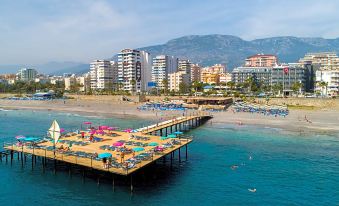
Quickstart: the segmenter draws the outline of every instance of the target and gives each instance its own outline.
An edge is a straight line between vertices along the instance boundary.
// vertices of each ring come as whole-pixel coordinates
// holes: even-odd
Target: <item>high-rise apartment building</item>
[[[177,71],[178,65],[178,58],[171,56],[163,55],[159,55],[154,58],[153,57],[152,74],[152,82],[155,82],[158,88],[163,89],[165,89],[164,80],[167,80],[168,82],[168,75]]]
[[[94,60],[90,65],[90,84],[91,89],[97,90],[101,90],[105,89],[112,90],[116,87],[117,77],[117,72],[118,66],[117,68],[117,63],[113,61],[103,60]]]
[[[190,61],[186,59],[179,59],[178,62],[178,71],[181,71],[187,73],[185,74],[190,74],[191,72],[191,65],[192,65]]]
[[[317,53],[307,53],[304,57],[299,60],[300,63],[306,63],[317,64],[319,65],[319,69],[324,70],[335,70],[339,69],[339,58],[335,52],[321,52]]]
[[[169,90],[172,91],[176,91],[176,92],[180,90],[180,85],[183,84],[188,88],[188,87],[190,83],[190,75],[183,71],[179,71],[174,73],[169,74]]]
[[[201,67],[197,64],[192,64],[191,67],[191,82],[197,81],[198,82],[202,81],[201,80]]]
[[[258,54],[248,57],[247,58],[245,61],[245,67],[272,67],[278,64],[278,60],[276,56],[275,55],[267,54]]]
[[[144,51],[140,51],[132,49],[123,49],[118,55],[118,81],[120,85],[121,83],[123,87],[122,89],[126,91],[133,92],[143,92],[148,90],[147,84],[151,81],[151,73],[152,67],[151,58],[150,54]]]
[[[24,81],[34,81],[37,76],[38,72],[34,69],[27,68],[24,68],[20,69],[16,75],[17,80]]]

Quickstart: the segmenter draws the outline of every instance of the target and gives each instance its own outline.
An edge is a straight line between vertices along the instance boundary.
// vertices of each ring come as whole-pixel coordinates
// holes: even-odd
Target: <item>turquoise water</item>
[[[23,169],[16,159],[13,166],[4,162],[0,163],[0,205],[64,205],[201,205],[339,205],[339,135],[316,135],[298,136],[276,129],[208,123],[201,127],[190,132],[195,136],[195,140],[189,147],[189,159],[179,164],[177,159],[171,171],[168,165],[159,162],[155,168],[161,173],[145,182],[135,184],[135,192],[131,195],[128,184],[117,186],[115,192],[112,191],[112,185],[108,182],[104,182],[98,187],[95,179],[87,177],[83,183],[81,174],[74,174],[71,178],[67,171],[58,171],[55,176],[52,170],[48,170],[44,173],[38,168],[32,170],[29,161]],[[97,123],[125,127],[140,127],[151,122],[135,119],[131,120],[121,119],[101,119],[94,117],[84,117],[62,113],[22,111],[0,111],[0,143],[10,140],[17,135],[43,135],[54,118],[67,130],[79,127],[80,123],[86,119]],[[239,166],[236,170],[231,170],[230,166],[235,164]],[[249,188],[256,188],[257,192],[253,193],[248,191]]]

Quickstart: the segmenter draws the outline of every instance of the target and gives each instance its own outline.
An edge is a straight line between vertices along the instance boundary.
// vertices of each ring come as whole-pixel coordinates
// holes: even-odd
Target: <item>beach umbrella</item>
[[[176,135],[175,134],[171,134],[166,137],[170,138],[176,138]]]
[[[98,158],[102,158],[100,159],[112,157],[112,154],[110,153],[102,153],[98,155]]]
[[[19,140],[22,139],[26,138],[26,137],[22,135],[17,135],[19,136],[14,137]]]
[[[177,132],[173,132],[175,133],[173,134],[180,135],[184,133],[180,131],[176,131]]]
[[[144,151],[144,148],[140,147],[136,147],[132,149],[134,150],[133,151],[137,152]]]
[[[33,142],[38,140],[38,138],[34,137],[27,137],[21,140],[24,140],[22,141]]]
[[[102,130],[106,130],[110,127],[109,126],[103,125],[104,126],[99,126],[99,129]]]
[[[122,142],[116,142],[112,144],[114,145],[112,146],[118,146],[116,147],[122,146],[125,144]]]
[[[60,128],[60,133],[66,132],[65,131],[65,129],[64,128]]]
[[[161,146],[156,146],[155,149],[157,151],[163,151],[165,149]]]
[[[91,122],[85,121],[87,122],[83,122],[83,124],[90,125],[93,123]]]
[[[95,133],[100,134],[104,134],[104,131],[102,130],[96,130]]]
[[[158,146],[158,143],[156,142],[151,142],[147,144],[150,146]]]
[[[160,139],[161,140],[165,140],[169,138],[165,136],[161,136]]]

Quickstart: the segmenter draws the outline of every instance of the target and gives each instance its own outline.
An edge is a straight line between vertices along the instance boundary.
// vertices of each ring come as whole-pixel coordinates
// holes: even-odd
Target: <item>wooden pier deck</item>
[[[192,142],[192,138],[184,135],[166,139],[161,138],[161,136],[171,134],[176,131],[180,131],[185,126],[189,128],[194,128],[199,126],[212,117],[208,115],[196,115],[176,118],[147,127],[138,129],[137,132],[131,133],[116,131],[105,131],[105,135],[94,135],[102,139],[102,141],[88,143],[82,146],[73,144],[71,147],[71,153],[58,150],[50,149],[53,145],[53,143],[48,141],[31,145],[7,144],[4,145],[5,153],[10,156],[12,163],[13,155],[14,153],[18,153],[18,160],[21,155],[21,161],[23,165],[23,155],[31,154],[32,158],[32,168],[33,166],[33,158],[37,156],[42,157],[43,161],[43,168],[45,167],[46,159],[54,160],[56,170],[56,160],[89,168],[125,176],[130,175],[142,168],[171,153],[171,160],[176,150],[178,153],[180,162],[181,156],[180,152],[183,147],[185,148],[186,158],[187,156],[187,145]],[[121,152],[102,149],[103,146],[109,146],[119,141],[126,143],[132,141],[133,145],[127,144],[123,145],[129,149],[141,146],[132,146],[136,144],[142,144],[144,151],[125,154],[123,161],[121,158]],[[102,160],[92,157],[75,155],[76,152],[80,152],[88,154],[92,154],[111,153],[114,161],[116,165],[104,168]],[[133,157],[143,153],[149,155],[148,157],[129,168],[129,164],[125,164],[126,160],[135,158]],[[72,134],[63,137],[59,140],[79,142],[87,142],[81,138],[81,134]],[[163,151],[154,151],[155,145],[167,145],[170,144],[170,147],[165,147]],[[65,143],[57,143],[56,148],[60,148],[60,146],[66,147],[69,145]],[[87,130],[85,137],[89,135]],[[143,141],[140,137],[144,137]]]

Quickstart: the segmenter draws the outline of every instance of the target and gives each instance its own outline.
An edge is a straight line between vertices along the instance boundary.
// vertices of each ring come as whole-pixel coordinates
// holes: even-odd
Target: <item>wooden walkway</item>
[[[177,150],[181,162],[181,151],[183,147],[185,148],[186,158],[187,156],[187,145],[192,142],[192,138],[183,136],[174,138],[162,139],[161,136],[171,134],[176,131],[180,131],[185,125],[190,128],[194,128],[199,126],[212,117],[207,115],[205,116],[190,116],[177,118],[163,122],[144,128],[139,128],[136,133],[131,133],[116,131],[112,131],[116,136],[112,137],[112,135],[98,135],[98,137],[102,138],[102,141],[88,144],[83,146],[73,145],[70,150],[73,152],[98,153],[111,153],[112,156],[121,167],[111,167],[105,168],[102,161],[96,158],[82,157],[77,155],[65,153],[61,151],[48,149],[54,144],[50,142],[44,142],[40,143],[35,146],[25,146],[14,144],[5,144],[4,147],[5,151],[2,151],[1,156],[6,155],[6,160],[9,155],[12,163],[14,153],[17,153],[19,160],[21,156],[21,162],[23,165],[23,156],[29,154],[32,158],[32,168],[34,165],[33,158],[42,157],[42,164],[43,170],[46,166],[46,160],[48,159],[56,161],[56,160],[97,170],[109,172],[115,174],[127,176],[171,153],[171,160]],[[132,141],[144,145],[144,151],[140,152],[135,152],[134,156],[136,156],[142,153],[150,154],[149,158],[141,161],[130,168],[127,168],[123,166],[125,160],[133,158],[133,154],[126,154],[123,161],[122,159],[120,163],[120,152],[101,149],[102,146],[111,145],[118,141]],[[162,151],[158,152],[154,152],[154,145],[150,147],[151,143],[158,145],[172,144],[172,146],[166,148]],[[75,134],[61,138],[61,140],[77,141],[81,141],[81,135]],[[137,137],[143,137],[148,139],[146,140],[134,139]],[[125,145],[127,148],[132,149],[137,146]],[[63,145],[64,147],[68,144],[58,143],[57,148]],[[55,170],[58,168],[55,162]]]

